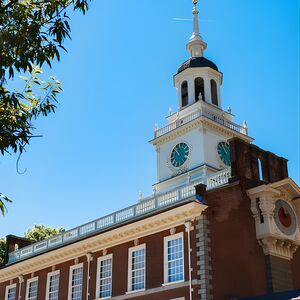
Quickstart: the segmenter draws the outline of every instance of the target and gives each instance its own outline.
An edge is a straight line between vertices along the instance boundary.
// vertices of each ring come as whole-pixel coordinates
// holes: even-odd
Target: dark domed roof
[[[219,71],[217,66],[214,63],[207,59],[203,57],[193,57],[188,60],[184,62],[178,70],[178,74],[179,73],[189,68],[202,67],[209,67],[217,71]]]

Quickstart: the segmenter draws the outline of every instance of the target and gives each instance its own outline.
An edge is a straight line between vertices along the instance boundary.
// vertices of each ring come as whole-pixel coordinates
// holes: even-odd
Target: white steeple
[[[199,12],[197,8],[197,6],[198,0],[193,0],[194,7],[192,12],[194,17],[193,19],[194,26],[193,33],[186,47],[189,52],[191,57],[203,57],[204,50],[207,48],[207,44],[202,40],[202,38],[199,33],[199,23],[198,16]]]

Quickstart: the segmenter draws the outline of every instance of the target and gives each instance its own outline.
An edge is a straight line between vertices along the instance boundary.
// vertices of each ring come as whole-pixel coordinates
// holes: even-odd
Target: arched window
[[[195,79],[195,100],[196,102],[200,100],[201,100],[205,101],[204,82],[203,78],[199,77]]]
[[[186,106],[187,104],[188,106],[188,85],[187,81],[184,81],[181,86],[181,93],[182,103],[182,107]]]
[[[218,98],[217,85],[216,81],[212,79],[211,82],[211,94],[212,102],[213,104],[218,106]]]

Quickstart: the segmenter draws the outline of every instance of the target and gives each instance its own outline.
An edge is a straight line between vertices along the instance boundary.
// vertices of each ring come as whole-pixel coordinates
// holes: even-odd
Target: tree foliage
[[[6,251],[6,239],[4,238],[0,238],[0,266],[4,263],[5,259]]]
[[[61,227],[62,228],[56,228],[48,227],[44,225],[40,225],[36,224],[34,227],[26,231],[24,235],[25,237],[25,238],[36,241],[39,241],[50,237],[61,233],[65,231],[65,229]]]
[[[57,105],[57,96],[62,90],[62,84],[54,77],[45,80],[41,80],[42,68],[46,63],[51,69],[53,60],[60,60],[60,53],[67,50],[63,45],[66,39],[70,38],[71,31],[69,13],[73,10],[85,14],[88,9],[89,0],[0,0],[0,151],[2,155],[13,152],[21,154],[34,136],[34,121],[39,117],[55,112]],[[0,209],[3,216],[6,211],[5,202],[12,202],[0,193]],[[23,87],[19,90],[12,87],[20,84],[16,80],[16,74],[23,82]]]
[[[48,238],[61,233],[65,231],[65,229],[61,227],[62,228],[54,228],[43,225],[35,225],[33,228],[29,229],[24,233],[24,237],[31,240],[38,241]],[[4,238],[0,238],[0,265],[1,265],[5,262],[6,248],[6,239]]]
[[[70,37],[71,28],[69,22],[69,13],[72,9],[84,14],[87,10],[89,0],[0,0],[0,151],[2,155],[10,151],[22,153],[25,147],[33,136],[34,125],[33,123],[36,118],[55,112],[57,100],[57,94],[62,91],[61,83],[53,77],[46,81],[39,79],[44,63],[51,67],[53,60],[60,60],[60,53],[67,50],[63,45],[65,40]],[[25,75],[26,72],[30,75],[21,77],[24,81],[24,88],[20,91],[10,88],[16,75]]]
[[[13,201],[11,200],[7,197],[4,194],[0,193],[0,210],[2,215],[4,216],[6,211],[7,211],[7,209],[5,203],[6,201],[6,203],[10,203]]]

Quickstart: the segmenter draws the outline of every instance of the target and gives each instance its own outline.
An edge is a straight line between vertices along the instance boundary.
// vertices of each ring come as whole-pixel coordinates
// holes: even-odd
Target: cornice
[[[121,227],[74,243],[45,253],[40,255],[17,263],[6,267],[0,270],[0,283],[18,277],[20,274],[25,275],[83,256],[89,252],[95,252],[112,247],[116,245],[130,241],[135,239],[162,231],[182,224],[188,220],[191,220],[200,215],[206,206],[194,201],[187,204],[180,206],[159,214]]]

